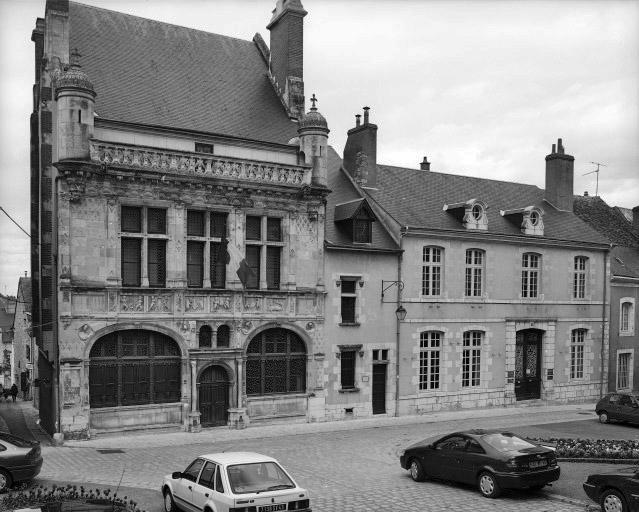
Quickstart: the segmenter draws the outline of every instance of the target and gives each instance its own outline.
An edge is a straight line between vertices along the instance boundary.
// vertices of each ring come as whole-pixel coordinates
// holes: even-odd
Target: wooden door
[[[531,329],[518,332],[516,336],[515,385],[515,394],[517,400],[521,400],[536,399],[540,398],[541,380],[541,357],[542,335],[541,331]]]
[[[229,395],[229,380],[226,370],[220,366],[211,366],[202,373],[198,384],[199,408],[201,415],[200,421],[202,426],[218,426],[227,425],[228,421]]]

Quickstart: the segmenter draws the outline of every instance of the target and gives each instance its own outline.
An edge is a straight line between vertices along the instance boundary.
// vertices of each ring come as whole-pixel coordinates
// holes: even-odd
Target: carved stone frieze
[[[211,298],[211,312],[226,311],[231,311],[231,296],[217,296]]]
[[[200,312],[204,311],[204,297],[200,296],[187,296],[185,299],[185,312]]]
[[[162,312],[162,313],[171,311],[171,297],[167,295],[153,295],[150,297],[149,308],[149,312]]]
[[[144,312],[144,295],[124,295],[124,294],[120,296],[120,310],[123,312]]]
[[[245,297],[244,300],[243,308],[245,311],[258,312],[262,310],[262,297]]]

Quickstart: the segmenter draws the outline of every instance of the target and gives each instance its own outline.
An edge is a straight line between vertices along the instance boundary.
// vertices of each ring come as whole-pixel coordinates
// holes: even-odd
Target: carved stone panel
[[[201,312],[205,311],[205,301],[206,297],[202,296],[185,296],[185,312],[190,313],[197,312]]]
[[[151,295],[149,299],[149,304],[148,311],[151,312],[167,313],[172,311],[172,296],[164,294],[165,295]]]
[[[140,294],[122,294],[120,297],[120,312],[144,312],[144,296]]]
[[[211,312],[230,312],[232,308],[232,300],[231,296],[227,295],[217,296],[211,297],[211,302],[210,304],[211,308]]]
[[[263,303],[262,305],[263,298],[255,296],[244,297],[244,302],[243,307],[244,311],[249,312],[261,312],[263,309]]]

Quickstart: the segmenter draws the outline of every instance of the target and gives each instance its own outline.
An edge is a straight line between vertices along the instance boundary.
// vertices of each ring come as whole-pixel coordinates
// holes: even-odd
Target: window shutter
[[[204,242],[195,242],[189,241],[187,244],[187,285],[190,287],[203,287],[203,264]]]
[[[187,236],[204,236],[204,212],[200,211],[196,211],[189,210],[187,213]]]
[[[259,288],[260,276],[260,246],[246,246],[246,261],[248,265],[253,271],[255,275],[250,276],[247,283],[246,288],[250,288],[255,289]]]
[[[142,231],[141,228],[142,224],[141,221],[142,217],[141,212],[141,208],[137,207],[123,206],[121,208],[121,231],[126,232],[131,232],[138,233]]]
[[[246,240],[261,240],[261,217],[255,216],[246,216]]]
[[[216,288],[225,288],[226,274],[226,262],[224,261],[223,244],[216,242],[212,242],[210,246],[210,271],[211,287]]]
[[[149,286],[158,287],[164,287],[166,279],[166,244],[164,240],[158,240],[150,239],[148,242],[148,252],[147,256],[148,262],[148,272]]]
[[[267,284],[267,288],[276,290],[280,289],[281,247],[267,247],[266,274]]]
[[[147,232],[151,234],[166,234],[166,209],[148,208],[147,211]]]
[[[210,215],[210,237],[226,238],[226,234],[227,214],[219,212],[212,212]]]
[[[134,238],[121,238],[121,265],[122,285],[139,287],[141,283],[141,240]]]

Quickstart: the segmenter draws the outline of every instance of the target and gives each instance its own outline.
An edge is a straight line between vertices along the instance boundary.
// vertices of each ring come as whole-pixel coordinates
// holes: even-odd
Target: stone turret
[[[57,103],[57,119],[58,141],[57,152],[58,160],[73,159],[89,159],[89,139],[93,137],[94,127],[94,109],[96,93],[92,83],[82,69],[79,63],[79,53],[75,49],[71,55],[70,64],[67,70],[60,74],[54,82],[55,92],[55,99]]]
[[[318,111],[316,105],[317,100],[314,93],[311,100],[313,106],[299,121],[298,131],[300,143],[300,150],[304,155],[305,163],[313,166],[312,177],[312,184],[319,186],[327,186],[327,155],[328,135],[329,131],[326,119]]]

